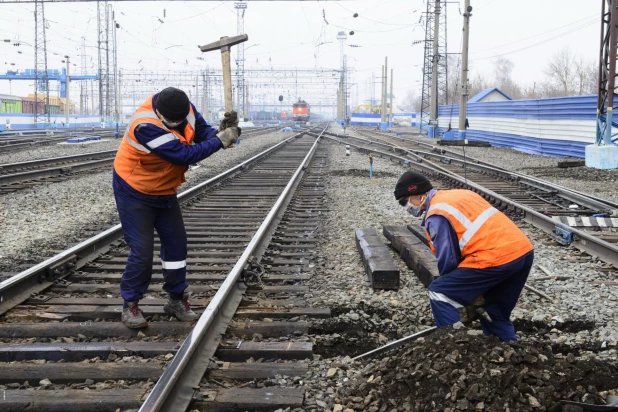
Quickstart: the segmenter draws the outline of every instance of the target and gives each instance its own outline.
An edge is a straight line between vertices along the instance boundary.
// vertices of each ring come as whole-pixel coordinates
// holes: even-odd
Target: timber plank
[[[41,337],[49,338],[68,337],[76,337],[79,333],[89,338],[109,338],[110,336],[123,337],[136,337],[140,331],[147,336],[169,336],[186,335],[193,329],[192,322],[150,322],[148,327],[143,329],[130,329],[120,322],[72,322],[20,323],[20,322],[0,324],[0,338],[18,338]]]
[[[439,276],[439,272],[436,259],[429,247],[420,239],[416,236],[405,236],[405,230],[408,229],[404,226],[384,226],[384,232],[387,238],[392,238],[391,243],[400,247],[399,252],[401,257],[406,263],[409,268],[413,270],[418,279],[427,287],[433,280]]]
[[[144,363],[116,363],[102,362],[100,363],[53,363],[39,364],[17,363],[4,364],[1,366],[0,383],[24,382],[35,377],[45,377],[55,384],[60,383],[78,383],[90,379],[97,381],[125,379],[123,380],[147,380],[151,378],[156,379],[162,374],[165,366],[154,362]]]
[[[48,290],[54,293],[74,293],[78,292],[83,293],[106,293],[119,294],[119,284],[82,284],[74,283],[66,286],[53,286]],[[249,288],[248,293],[255,293],[259,292],[267,294],[289,293],[290,294],[304,294],[308,292],[309,288],[305,286],[297,286],[279,285],[277,286],[265,286],[258,288]],[[193,293],[201,293],[216,292],[219,288],[214,285],[191,285],[189,291]],[[163,292],[161,284],[151,284],[148,289],[148,292],[155,293],[159,293]]]
[[[235,321],[227,329],[226,334],[241,338],[252,338],[255,333],[259,334],[265,337],[275,337],[286,336],[296,334],[303,335],[308,333],[309,329],[309,323],[305,321],[290,322],[280,321],[267,322],[259,321]]]
[[[92,273],[82,273],[71,276],[68,280],[73,281],[97,280],[120,283],[122,277],[122,273],[94,272]],[[187,281],[199,281],[204,282],[213,281],[223,281],[227,278],[227,274],[194,274],[188,273],[186,277]],[[293,277],[290,275],[284,275],[270,274],[266,277],[263,277],[263,280],[268,280],[274,282],[279,282],[291,280],[306,280],[310,279],[310,275],[305,275],[297,274]],[[159,272],[152,274],[152,279],[156,281],[163,281],[163,274]]]
[[[102,306],[106,305],[113,306],[119,306],[123,304],[123,298],[51,298],[46,301],[38,301],[31,299],[27,300],[24,305],[34,306],[47,305],[91,305]],[[241,307],[253,306],[272,307],[284,307],[288,308],[297,307],[306,307],[306,300],[295,298],[291,299],[271,299],[251,298],[247,297],[241,301]],[[140,301],[140,306],[162,306],[167,302],[167,298],[163,299],[159,298],[149,298],[147,297]],[[197,307],[205,307],[210,303],[210,299],[192,298],[190,301],[191,305]]]
[[[122,307],[105,305],[100,306],[90,305],[38,305],[36,311],[26,307],[19,307],[6,315],[9,320],[18,319],[22,320],[31,319],[45,319],[54,318],[58,320],[83,321],[91,321],[97,319],[120,319]],[[235,314],[236,317],[243,318],[258,319],[269,318],[289,318],[301,316],[308,316],[318,318],[325,318],[330,317],[330,309],[326,308],[313,308],[294,308],[290,309],[282,308],[253,308],[239,309]],[[172,317],[165,312],[163,306],[139,306],[145,317],[157,316]],[[193,307],[194,311],[199,315],[204,311],[204,307]]]
[[[238,411],[272,411],[283,408],[293,408],[302,407],[304,399],[305,387],[291,388],[268,387],[270,388],[245,388],[223,389],[204,392],[203,394],[206,400],[193,403],[191,406],[200,410],[227,412]]]
[[[226,379],[242,381],[257,379],[265,379],[272,378],[278,375],[290,377],[304,376],[308,371],[308,363],[302,362],[274,363],[276,362],[250,363],[225,362],[221,368],[208,370],[208,377],[212,379]]]
[[[362,259],[369,282],[374,289],[398,289],[400,284],[400,273],[399,268],[393,259],[389,251],[382,241],[378,233],[375,228],[366,228],[362,229],[357,229],[355,233],[356,245]]]
[[[74,390],[5,390],[0,400],[0,410],[4,412],[22,412],[26,411],[39,412],[113,412],[117,410],[138,409],[145,397],[147,391],[143,389],[86,390],[72,389]]]
[[[225,361],[236,362],[245,361],[251,358],[257,359],[261,358],[266,359],[298,360],[309,359],[313,359],[312,342],[261,342],[241,341],[237,344],[227,345],[226,346],[220,345],[214,355],[219,359]]]
[[[75,342],[73,343],[37,343],[15,344],[0,344],[0,362],[8,362],[39,359],[52,360],[56,361],[62,359],[66,361],[81,361],[98,356],[103,359],[113,352],[121,356],[133,356],[150,357],[170,353],[175,353],[179,344],[176,342],[121,342],[105,343],[83,342]]]

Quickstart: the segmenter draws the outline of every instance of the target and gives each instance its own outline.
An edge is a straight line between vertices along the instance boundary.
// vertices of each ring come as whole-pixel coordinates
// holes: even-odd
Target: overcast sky
[[[389,60],[389,67],[394,69],[394,94],[402,98],[410,88],[420,94],[422,75],[423,52],[421,44],[411,45],[415,41],[424,39],[424,27],[418,23],[426,9],[426,2],[419,0],[372,0],[368,1],[319,1],[249,2],[245,19],[246,32],[250,38],[246,55],[247,67],[339,68],[340,50],[336,32],[354,30],[355,34],[348,37],[346,44],[361,47],[345,47],[358,89],[359,101],[368,95],[368,80],[373,72],[379,77],[385,55]],[[471,78],[476,72],[492,78],[492,62],[500,55],[514,61],[514,78],[523,85],[542,80],[548,56],[568,46],[575,55],[590,61],[598,57],[601,0],[472,0],[473,11],[470,33]],[[154,69],[163,70],[195,70],[205,66],[220,68],[220,53],[200,53],[196,46],[216,40],[222,35],[236,35],[236,13],[233,2],[207,1],[196,2],[176,1],[155,2],[112,2],[120,28],[118,33],[119,67],[124,70]],[[89,72],[96,73],[96,3],[46,3],[48,54],[48,67],[61,69],[63,54],[71,55],[79,70],[82,37],[86,38]],[[21,40],[21,47],[15,47],[10,43],[0,43],[0,71],[33,68],[34,20],[34,4],[0,4],[0,39]],[[448,3],[448,49],[450,53],[460,53],[463,0]],[[24,95],[32,92],[32,87],[21,81],[20,86],[12,84],[12,94]],[[9,93],[8,81],[0,81],[0,93]],[[351,98],[355,105],[356,91],[352,89]]]

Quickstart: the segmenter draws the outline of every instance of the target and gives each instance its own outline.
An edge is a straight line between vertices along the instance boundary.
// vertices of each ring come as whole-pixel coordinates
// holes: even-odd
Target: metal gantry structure
[[[337,90],[340,85],[340,71],[335,69],[244,68],[245,90],[250,91],[252,111],[280,111],[281,105],[278,100],[279,95],[284,96],[284,106],[291,110],[291,106],[300,96],[311,105],[312,111],[335,115],[334,110]],[[122,76],[123,86],[120,90],[119,97],[120,110],[124,117],[131,114],[139,104],[149,96],[168,86],[178,87],[186,92],[192,102],[202,109],[205,118],[213,119],[224,106],[222,73],[220,69],[207,68],[203,70],[185,71],[123,71]],[[232,84],[237,85],[239,80],[233,73]]]
[[[111,4],[107,1],[97,1],[98,43],[97,41],[98,57],[99,85],[99,110],[101,118],[101,122],[108,122],[112,120],[118,121],[117,106],[115,102],[117,93],[117,64],[115,40],[115,31],[117,26],[114,20],[114,15]]]
[[[613,112],[615,107],[614,98],[616,83],[616,66],[618,34],[618,0],[603,0],[602,4],[602,19],[600,48],[597,111],[596,146],[612,145],[612,134]]]
[[[427,0],[427,9],[425,15],[425,38],[422,93],[421,108],[421,125],[429,124],[437,127],[438,109],[439,104],[447,104],[448,89],[447,28],[446,0]],[[427,129],[421,129],[422,132]]]
[[[34,15],[35,19],[35,71],[34,94],[34,125],[36,128],[41,127],[47,127],[51,122],[49,106],[49,81],[47,65],[46,30],[44,7],[43,1],[37,1],[35,4],[35,11]],[[39,95],[39,91],[44,92],[42,100]],[[42,113],[39,113],[41,104],[43,107]]]

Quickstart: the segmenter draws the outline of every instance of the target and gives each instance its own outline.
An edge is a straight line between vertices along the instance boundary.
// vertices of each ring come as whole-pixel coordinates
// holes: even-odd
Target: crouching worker
[[[125,270],[121,278],[120,292],[124,301],[122,320],[128,328],[144,328],[147,323],[138,305],[148,288],[151,280],[154,250],[154,229],[158,234],[160,241],[160,255],[164,279],[163,290],[170,295],[164,307],[166,313],[174,315],[181,321],[191,321],[198,317],[190,308],[186,277],[187,238],[182,216],[176,193],[178,188],[185,180],[184,175],[190,165],[205,159],[222,148],[227,148],[236,142],[241,130],[234,124],[219,132],[207,125],[203,118],[182,90],[170,87],[148,98],[137,110],[129,122],[115,158],[113,176],[113,188],[124,237],[130,249]]]
[[[460,310],[475,304],[482,297],[482,306],[489,317],[479,319],[485,335],[494,335],[507,342],[517,341],[514,326],[509,319],[525,284],[533,262],[534,248],[530,241],[509,218],[493,207],[479,195],[469,190],[434,190],[429,180],[421,174],[409,170],[401,176],[396,185],[394,195],[404,209],[417,218],[425,214],[422,221],[432,250],[436,256],[440,276],[429,285],[430,303],[436,325],[440,327],[453,325],[460,320]]]

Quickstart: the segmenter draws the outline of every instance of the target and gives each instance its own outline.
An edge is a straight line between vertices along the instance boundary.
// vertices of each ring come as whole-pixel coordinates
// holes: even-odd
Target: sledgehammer
[[[232,88],[231,77],[230,54],[230,47],[246,41],[248,40],[248,35],[246,34],[229,37],[225,36],[221,37],[219,41],[213,42],[203,46],[199,46],[202,52],[206,52],[221,49],[222,68],[224,92],[225,111],[229,113],[233,112]]]

